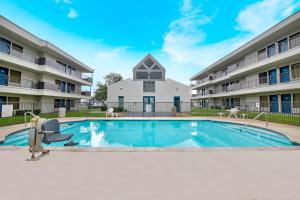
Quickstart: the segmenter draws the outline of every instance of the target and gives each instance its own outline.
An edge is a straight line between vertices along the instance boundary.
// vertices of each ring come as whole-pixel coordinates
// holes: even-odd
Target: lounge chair
[[[118,117],[118,114],[113,112],[115,110],[111,107],[107,109],[106,113],[106,117],[109,117],[107,116],[111,115],[111,117],[115,117],[113,116]]]
[[[41,130],[40,134],[43,134],[42,142],[46,144],[50,144],[56,142],[68,141],[69,142],[64,145],[66,146],[73,146],[77,144],[79,144],[69,140],[72,138],[73,134],[61,134],[59,128],[59,123],[57,119],[51,119],[43,122],[41,126]]]

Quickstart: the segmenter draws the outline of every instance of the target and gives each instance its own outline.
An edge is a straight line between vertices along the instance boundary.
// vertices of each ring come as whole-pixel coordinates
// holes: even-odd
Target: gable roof
[[[146,66],[149,69],[156,68],[158,68],[154,66],[157,66],[162,69],[161,70],[165,72],[165,68],[150,54],[148,54],[133,68],[133,72],[134,71],[140,67],[142,64],[145,68]],[[151,61],[153,62],[150,62]]]

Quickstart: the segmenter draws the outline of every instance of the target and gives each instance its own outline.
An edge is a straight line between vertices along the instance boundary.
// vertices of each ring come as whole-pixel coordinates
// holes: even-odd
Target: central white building
[[[190,102],[190,95],[189,86],[173,80],[165,78],[166,74],[166,69],[151,55],[149,54],[133,68],[133,79],[127,79],[108,86],[107,101],[109,106],[123,108],[129,112],[171,112],[173,106],[175,107],[177,112],[188,112],[189,110],[188,102]]]

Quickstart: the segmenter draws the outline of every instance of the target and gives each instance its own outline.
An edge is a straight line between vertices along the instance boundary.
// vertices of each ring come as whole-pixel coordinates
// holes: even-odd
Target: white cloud
[[[194,6],[192,0],[183,0],[180,9],[181,17],[170,23],[169,30],[165,36],[162,51],[168,55],[172,62],[182,65],[199,66],[198,71],[216,61],[248,41],[255,36],[294,12],[297,7],[299,7],[299,3],[294,2],[300,0],[265,0],[252,4],[241,10],[236,19],[237,23],[236,27],[240,32],[237,36],[223,41],[211,44],[204,44],[206,36],[203,26],[209,23],[211,23],[216,15],[217,11],[212,16],[208,16],[203,13],[200,5]]]
[[[249,32],[254,34],[258,34],[277,23],[280,20],[292,14],[299,5],[295,0],[263,0],[248,6],[239,12],[237,19],[238,24],[237,29],[241,31]]]
[[[77,18],[78,16],[78,14],[76,10],[72,8],[70,8],[68,15],[69,18]]]

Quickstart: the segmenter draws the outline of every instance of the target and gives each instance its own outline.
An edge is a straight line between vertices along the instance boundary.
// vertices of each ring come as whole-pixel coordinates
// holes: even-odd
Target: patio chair
[[[115,117],[113,116],[118,117],[118,114],[113,112],[115,110],[111,107],[107,109],[106,113],[106,117],[109,117],[107,116],[111,115],[111,117]]]
[[[41,126],[41,130],[40,134],[43,134],[42,143],[49,144],[57,142],[67,141],[69,142],[63,145],[65,146],[73,146],[79,144],[69,140],[72,138],[73,134],[61,134],[59,128],[59,123],[57,119],[51,119],[43,122]]]
[[[231,108],[229,111],[228,109],[229,113],[228,118],[230,118],[231,116],[235,116],[233,117],[238,118],[237,113],[239,112],[238,108]]]

